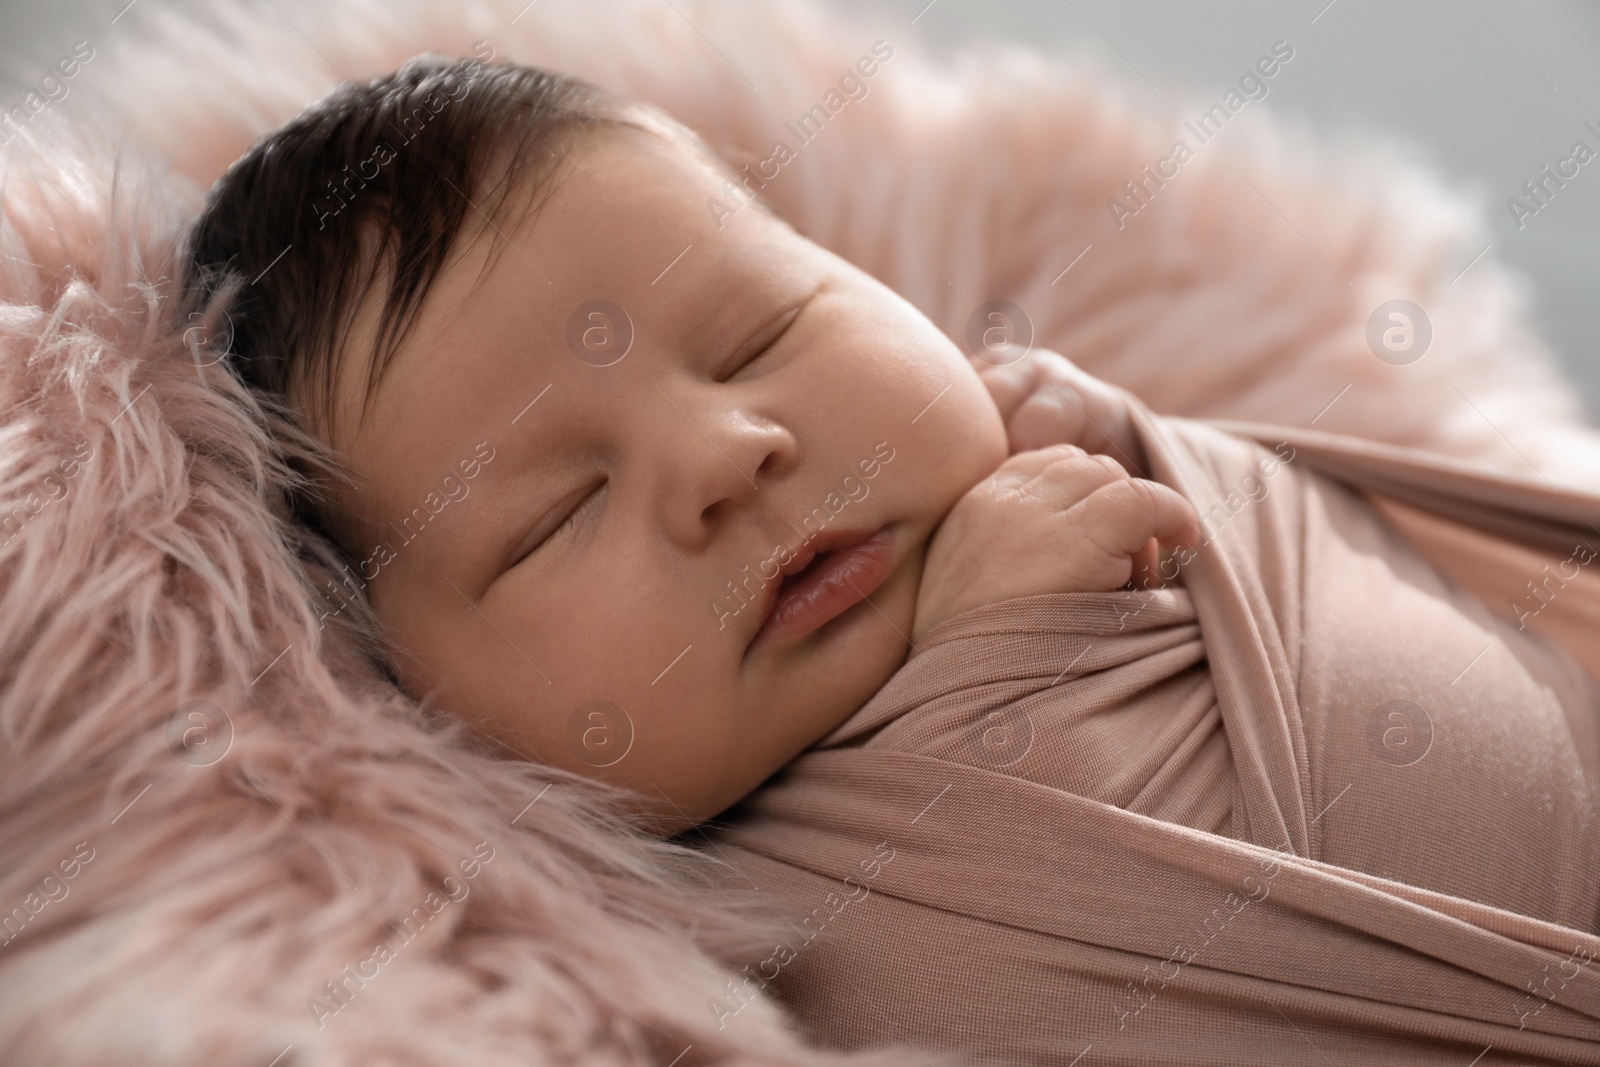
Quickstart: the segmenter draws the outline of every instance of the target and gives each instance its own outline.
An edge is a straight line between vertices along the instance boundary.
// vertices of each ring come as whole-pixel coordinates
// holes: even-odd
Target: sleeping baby
[[[258,145],[220,181],[191,244],[195,274],[212,284],[225,267],[255,280],[229,308],[237,365],[265,393],[284,397],[352,478],[332,481],[312,515],[346,551],[394,648],[393,672],[414,696],[467,720],[507,753],[591,774],[638,792],[640,809],[681,826],[717,815],[859,707],[897,670],[921,634],[966,609],[1019,594],[1117,588],[1157,566],[1154,538],[1181,540],[1194,523],[1190,506],[1169,488],[1130,476],[1117,459],[1064,444],[1007,458],[1008,431],[978,369],[906,300],[759,206],[725,218],[712,211],[732,173],[689,131],[651,107],[608,101],[578,84],[524,68],[415,61],[390,78],[337,92]],[[1044,440],[1067,423],[1063,387],[1041,376],[1035,398],[1018,401],[1011,441]],[[1007,351],[986,372],[994,389],[1014,391],[1044,360]],[[1085,416],[1116,417],[1110,390],[1094,382]],[[1055,356],[1053,373],[1092,382]]]
[[[1232,1063],[1273,1035],[1365,1035],[1418,1061],[1453,1026],[1461,1044],[1563,1056],[1597,1018],[1502,1010],[1561,937],[1600,929],[1599,855],[1600,684],[1557,642],[1489,607],[1485,578],[1515,545],[1576,559],[1600,501],[1380,444],[1302,430],[1164,418],[1053,352],[996,347],[969,356],[896,292],[794,230],[692,132],[660,111],[549,70],[423,56],[370,84],[345,84],[258,143],[219,180],[188,239],[185,284],[228,312],[231,368],[326,450],[299,516],[338,545],[383,634],[386,670],[414,698],[466,722],[494,750],[619,786],[660,833],[706,829],[745,879],[811,902],[796,934],[707,1007],[722,1026],[774,981],[821,1037],[845,1045],[917,1036],[1007,1060],[1069,1059],[1086,1045],[1172,1063],[1220,1009],[1253,1021]],[[958,959],[960,996],[928,997],[904,979]],[[1447,542],[1405,507],[1489,531]]]

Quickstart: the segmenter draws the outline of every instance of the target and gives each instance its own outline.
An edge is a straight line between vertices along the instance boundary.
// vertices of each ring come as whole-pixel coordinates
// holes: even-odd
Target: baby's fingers
[[[1069,439],[1089,451],[1112,455],[1125,465],[1137,471],[1142,465],[1142,452],[1137,443],[1124,394],[1114,386],[1085,372],[1059,353],[1047,352],[1040,358],[1039,379],[1034,395],[1049,398],[1051,403],[1064,410],[1064,423],[1075,436]]]
[[[1033,392],[1037,384],[1039,366],[1034,354],[1030,354],[1013,363],[1001,365],[982,364],[977,366],[979,377],[989,392],[1004,422],[1009,423],[1017,409]],[[1012,453],[1020,450],[1013,448]]]
[[[1137,477],[1115,481],[1096,490],[1064,513],[1069,520],[1077,522],[1091,541],[1112,556],[1134,558],[1153,537],[1163,543],[1193,546],[1198,541],[1198,520],[1188,501],[1170,487]]]
[[[1110,451],[1090,433],[1091,428],[1085,417],[1081,397],[1072,386],[1048,382],[1038,386],[1016,409],[1007,423],[1009,446],[1013,453],[1040,449],[1053,444],[1064,443],[1076,445],[1088,451]]]

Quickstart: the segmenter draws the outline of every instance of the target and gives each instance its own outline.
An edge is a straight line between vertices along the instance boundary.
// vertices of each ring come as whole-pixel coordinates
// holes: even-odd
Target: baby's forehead
[[[566,326],[586,305],[607,299],[636,317],[652,308],[687,309],[702,303],[713,311],[745,299],[793,259],[796,244],[811,245],[769,207],[752,196],[729,201],[729,166],[684,127],[657,123],[643,129],[625,124],[585,130],[544,180],[525,182],[506,199],[513,203],[500,219],[482,215],[464,235],[429,299],[434,327],[454,326],[504,308],[494,295],[518,299]]]
[[[581,271],[592,289],[645,288],[668,292],[667,267],[681,276],[722,283],[783,256],[771,240],[774,225],[791,241],[800,235],[747,184],[732,188],[742,177],[691,130],[646,104],[625,110],[626,122],[580,128],[563,138],[553,166],[510,176],[498,163],[482,184],[487,188],[510,182],[499,211],[485,212],[474,202],[449,255],[425,303],[460,306],[492,270],[519,260],[553,290]],[[378,311],[396,265],[391,258],[378,264],[379,277],[351,318],[351,353],[369,352],[377,339]],[[650,263],[649,253],[671,252],[666,260]]]

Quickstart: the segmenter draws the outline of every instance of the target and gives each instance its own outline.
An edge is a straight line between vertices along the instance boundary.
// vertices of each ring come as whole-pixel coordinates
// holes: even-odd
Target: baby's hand
[[[1115,590],[1136,576],[1147,585],[1156,585],[1157,542],[1195,545],[1199,524],[1192,506],[1171,487],[1130,476],[1120,464],[1107,456],[1090,454],[1075,445],[1056,445],[1013,456],[958,501],[930,538],[913,624],[912,643],[939,623],[967,610],[1014,597],[1051,593]]]
[[[1130,421],[1123,389],[1085,373],[1058,351],[1034,347],[1017,362],[1000,367],[979,363],[976,368],[1006,424],[1011,455],[1056,444],[1074,444],[1087,451],[1109,455],[1133,470],[1144,472],[1145,458]]]

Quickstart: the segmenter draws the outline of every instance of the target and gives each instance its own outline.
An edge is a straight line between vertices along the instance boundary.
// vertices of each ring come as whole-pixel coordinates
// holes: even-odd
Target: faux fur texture
[[[1487,242],[1475,207],[1394,154],[1311,142],[1246,111],[1118,228],[1106,202],[1167,151],[1194,103],[1142,112],[1090,63],[1046,62],[1021,50],[971,55],[947,69],[921,55],[906,25],[840,21],[807,1],[772,7],[720,2],[274,2],[192,14],[153,4],[132,8],[97,58],[103,126],[34,119],[0,153],[0,731],[0,1059],[6,1064],[250,1065],[584,1063],[835,1063],[798,1045],[777,1007],[757,1001],[719,1030],[706,1002],[769,949],[770,914],[735,896],[715,858],[634,832],[580,783],[549,769],[490,758],[362,665],[374,628],[359,598],[320,629],[333,557],[286,522],[282,502],[298,440],[209,360],[215,323],[176,320],[174,243],[209,183],[254,140],[346,77],[370,77],[423,50],[466,55],[480,39],[504,59],[561,67],[667,108],[737,162],[766,159],[779,138],[796,150],[763,192],[803,232],[886,280],[959,340],[979,304],[1003,297],[1025,308],[1041,342],[1142,396],[1158,412],[1288,421],[1432,448],[1591,485],[1600,471],[1600,443],[1527,320],[1518,284],[1488,255],[1454,280]],[[1364,340],[1368,314],[1395,297],[1418,302],[1432,321],[1433,345],[1422,361],[1400,368],[1376,360]],[[877,39],[895,54],[806,145],[783,125],[816,105]],[[910,1051],[856,1062],[926,1062]]]
[[[0,498],[15,529],[0,551],[0,717],[5,739],[0,776],[0,1062],[7,1064],[363,1064],[668,1063],[825,1063],[797,1047],[777,1010],[760,1003],[719,1032],[704,1004],[729,980],[714,961],[760,958],[773,944],[765,928],[740,922],[701,855],[633,833],[562,774],[473,753],[455,732],[358,668],[365,616],[358,601],[321,631],[318,616],[334,603],[331,559],[281,520],[278,491],[292,478],[250,397],[216,366],[199,370],[167,315],[170,237],[187,214],[151,176],[125,170],[82,185],[77,160],[109,158],[59,136],[34,159],[42,202],[14,171],[7,189],[8,303],[4,309]]]

